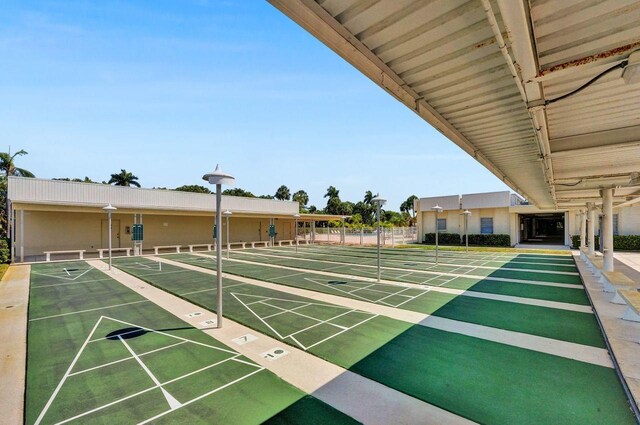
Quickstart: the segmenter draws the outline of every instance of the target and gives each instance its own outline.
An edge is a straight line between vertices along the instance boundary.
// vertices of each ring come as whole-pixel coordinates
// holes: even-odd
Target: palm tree
[[[403,212],[411,213],[412,216],[415,216],[414,205],[414,200],[418,199],[419,198],[415,195],[411,195],[411,196],[407,198],[407,200],[400,205],[400,211]]]
[[[15,165],[14,159],[18,156],[22,156],[28,154],[25,150],[20,150],[11,156],[10,150],[8,153],[4,152],[0,153],[0,170],[5,173],[5,177],[12,176],[31,177],[35,177],[33,173],[25,169],[17,167]]]
[[[121,169],[121,172],[117,174],[111,174],[111,177],[107,184],[114,184],[117,186],[132,186],[141,187],[138,181],[138,177],[129,172],[124,169]]]
[[[369,190],[365,192],[364,201],[364,203],[368,205],[372,205],[372,200],[374,197],[373,192]]]
[[[337,189],[333,186],[329,186],[325,195],[323,196],[326,198],[332,199],[333,198],[339,198],[339,190]]]
[[[282,200],[289,200],[291,197],[289,188],[285,185],[281,185],[277,190],[274,196],[275,199]]]
[[[300,212],[302,212],[303,208],[307,205],[309,201],[309,197],[307,193],[303,190],[298,190],[300,191],[295,192],[292,197],[292,200],[298,202],[300,206]]]

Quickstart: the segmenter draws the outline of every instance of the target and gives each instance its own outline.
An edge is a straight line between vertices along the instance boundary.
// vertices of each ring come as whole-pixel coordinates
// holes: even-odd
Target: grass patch
[[[478,252],[506,252],[515,254],[524,253],[546,254],[561,255],[567,256],[571,255],[569,251],[563,250],[541,249],[526,249],[507,247],[491,247],[469,246],[469,251]],[[436,249],[435,245],[413,244],[415,245],[396,245],[395,248],[402,249],[415,249],[434,250]],[[447,246],[439,245],[439,250],[446,251],[466,251],[466,248],[462,246]]]

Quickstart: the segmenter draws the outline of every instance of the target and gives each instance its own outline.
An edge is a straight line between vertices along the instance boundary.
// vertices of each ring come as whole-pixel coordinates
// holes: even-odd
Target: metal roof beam
[[[272,5],[280,10],[354,66],[370,79],[407,106],[444,135],[459,146],[507,185],[533,202],[538,203],[537,199],[530,196],[517,185],[457,129],[452,125],[422,97],[417,93],[379,58],[316,2],[312,0],[268,0]]]

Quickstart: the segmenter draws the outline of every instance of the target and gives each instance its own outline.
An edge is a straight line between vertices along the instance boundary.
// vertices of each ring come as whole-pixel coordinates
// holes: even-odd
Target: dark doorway
[[[538,214],[534,214],[520,215],[520,243],[543,244],[549,244],[564,245],[565,229],[565,222],[564,213],[542,213]]]

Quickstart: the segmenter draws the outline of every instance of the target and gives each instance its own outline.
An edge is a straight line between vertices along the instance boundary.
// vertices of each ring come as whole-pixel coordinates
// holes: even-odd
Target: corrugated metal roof
[[[609,185],[617,186],[614,199],[618,203],[640,194],[640,190],[626,190],[631,171],[640,171],[640,150],[632,142],[640,142],[640,84],[626,85],[621,77],[622,69],[618,68],[579,93],[545,107],[545,101],[569,93],[603,71],[627,58],[632,51],[640,47],[640,0],[532,0],[528,1],[499,0],[269,0],[276,6],[470,154],[513,189],[542,208],[582,206],[583,197]]]
[[[119,186],[18,177],[9,177],[8,192],[8,198],[14,203],[28,203],[93,207],[102,207],[110,203],[114,206],[120,208],[183,211],[196,211],[213,212],[216,208],[216,200],[214,195],[166,190],[143,189]],[[292,215],[298,212],[299,204],[295,202],[230,196],[222,196],[222,207],[234,212],[258,214],[277,214]]]

